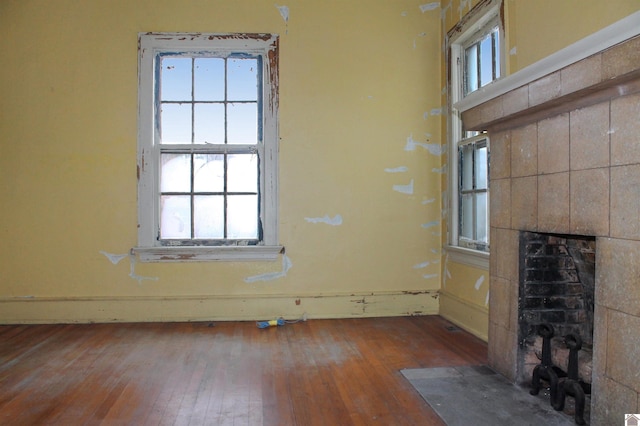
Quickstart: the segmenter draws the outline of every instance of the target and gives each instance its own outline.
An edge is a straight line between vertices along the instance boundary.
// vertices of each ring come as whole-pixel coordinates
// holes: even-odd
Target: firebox
[[[596,240],[592,237],[582,236],[521,232],[519,261],[520,275],[518,306],[519,345],[520,383],[530,382],[533,368],[540,363],[542,350],[542,339],[538,332],[540,325],[551,325],[555,331],[551,346],[553,363],[566,371],[569,351],[564,340],[567,335],[579,336],[582,341],[579,367],[581,379],[590,384],[593,346],[595,271]]]

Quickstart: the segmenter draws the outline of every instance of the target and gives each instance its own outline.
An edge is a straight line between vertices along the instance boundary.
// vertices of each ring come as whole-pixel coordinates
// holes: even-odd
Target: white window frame
[[[466,47],[473,43],[488,30],[497,26],[499,27],[500,47],[500,76],[503,77],[505,72],[504,37],[504,30],[500,17],[502,5],[502,0],[484,0],[479,3],[465,20],[447,40],[448,50],[447,66],[450,70],[451,79],[448,86],[449,102],[448,138],[449,152],[449,216],[448,239],[447,252],[451,261],[487,270],[489,266],[489,251],[476,250],[460,243],[459,228],[459,179],[458,148],[461,143],[475,141],[478,137],[464,138],[461,112],[453,106],[464,97],[463,91],[464,83],[463,56]],[[489,217],[489,191],[487,191],[487,217]],[[490,152],[490,142],[487,136],[487,146]]]
[[[138,246],[133,249],[141,261],[152,262],[215,261],[221,260],[238,261],[275,260],[283,250],[278,238],[278,36],[270,34],[140,33],[139,37],[138,142]],[[259,160],[259,217],[262,228],[261,238],[257,245],[232,245],[210,246],[188,245],[170,246],[162,245],[159,237],[160,221],[159,217],[160,143],[156,117],[157,65],[162,53],[205,53],[214,56],[224,56],[240,53],[261,57],[263,82],[262,109],[259,114],[262,118],[262,140],[258,142],[256,149]]]

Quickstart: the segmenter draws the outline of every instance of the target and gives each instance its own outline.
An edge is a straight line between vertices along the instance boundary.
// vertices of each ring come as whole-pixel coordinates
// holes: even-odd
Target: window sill
[[[141,262],[189,262],[212,261],[273,261],[277,260],[280,253],[284,252],[284,246],[276,245],[278,246],[241,246],[219,247],[136,247],[131,250],[136,254]]]
[[[477,268],[485,270],[489,270],[489,252],[484,252],[460,247],[454,246],[447,246],[446,251],[448,255],[448,260],[452,262],[458,263]]]

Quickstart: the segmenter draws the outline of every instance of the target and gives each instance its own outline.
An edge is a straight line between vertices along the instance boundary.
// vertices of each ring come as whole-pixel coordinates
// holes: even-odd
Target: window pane
[[[191,58],[163,58],[161,62],[162,66],[161,77],[160,98],[164,101],[191,101],[191,70],[192,62]]]
[[[224,104],[196,104],[194,107],[195,118],[194,116],[194,143],[224,144]]]
[[[464,74],[465,88],[464,93],[467,94],[474,91],[478,89],[477,52],[477,44],[474,44],[465,50],[465,61]]]
[[[257,67],[258,63],[257,59],[249,58],[229,58],[227,66],[228,71],[227,80],[227,100],[232,101],[258,101],[258,90]]]
[[[224,101],[224,59],[220,58],[196,58],[194,65],[194,99],[200,101]]]
[[[194,157],[194,191],[199,192],[224,192],[224,155],[220,154],[196,154]]]
[[[258,233],[257,219],[258,215],[258,199],[257,195],[240,195],[236,196],[229,196],[227,200],[228,224],[227,237],[233,239],[258,239]]]
[[[257,103],[233,103],[228,104],[227,117],[227,143],[232,144],[256,144],[258,136],[257,129],[258,120],[257,107]]]
[[[487,173],[488,164],[487,157],[487,147],[483,146],[476,149],[475,174],[476,172],[476,189],[486,189],[488,184]]]
[[[178,144],[187,144],[191,143],[191,104],[162,104],[161,109],[161,143]]]
[[[160,188],[161,192],[189,192],[191,187],[191,156],[188,154],[161,154],[161,183]]]
[[[470,239],[474,239],[473,224],[474,219],[473,218],[473,198],[474,194],[465,194],[461,196],[460,216],[460,236],[464,238]]]
[[[473,144],[467,144],[459,147],[460,153],[460,183],[463,190],[473,190]]]
[[[217,239],[224,238],[224,196],[196,196],[194,199],[194,238],[205,239]]]
[[[230,192],[253,192],[257,193],[258,179],[258,157],[254,154],[241,154],[237,155],[228,155],[228,173],[227,190]]]
[[[477,215],[476,226],[477,227],[475,239],[486,243],[488,241],[487,234],[488,227],[487,208],[487,193],[477,193],[476,196]]]
[[[160,218],[161,236],[162,239],[187,239],[191,238],[191,227],[190,200],[190,196],[161,196]]]
[[[480,69],[481,80],[480,87],[484,86],[492,81],[493,81],[493,65],[492,44],[492,40],[491,35],[487,35],[480,43],[480,55],[481,71]]]

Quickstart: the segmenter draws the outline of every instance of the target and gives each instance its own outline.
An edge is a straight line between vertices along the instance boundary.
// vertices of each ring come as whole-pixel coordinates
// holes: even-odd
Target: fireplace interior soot
[[[558,371],[561,383],[569,370],[577,370],[572,379],[588,388],[591,382],[593,339],[596,240],[592,237],[521,232],[520,239],[520,277],[518,305],[519,339],[519,383],[531,383],[535,366],[550,364],[554,368],[538,367],[544,374],[540,377],[548,382],[546,371]],[[540,329],[551,328],[553,336],[544,344]],[[575,349],[575,339],[581,342],[579,351]]]

